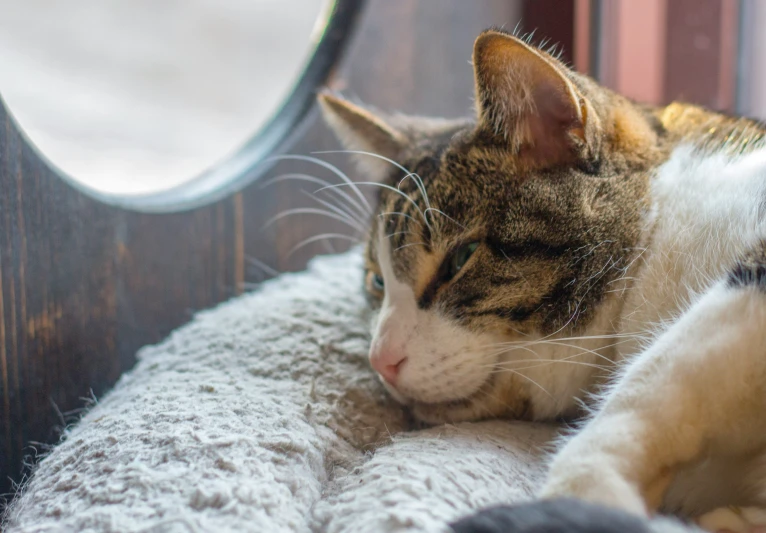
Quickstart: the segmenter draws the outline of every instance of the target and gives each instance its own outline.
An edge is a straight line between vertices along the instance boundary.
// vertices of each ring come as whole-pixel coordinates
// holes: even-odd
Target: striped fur
[[[763,125],[745,118],[726,116],[679,102],[659,109],[634,103],[567,69],[555,58],[507,34],[492,29],[478,37],[474,52],[477,111],[475,120],[449,121],[373,113],[332,95],[320,98],[327,119],[350,149],[370,151],[396,162],[397,167],[363,155],[365,179],[382,183],[366,249],[366,289],[380,312],[373,326],[372,356],[393,352],[406,356],[394,385],[386,386],[426,422],[447,422],[499,416],[535,419],[568,418],[582,414],[582,404],[589,403],[598,421],[604,412],[623,413],[612,405],[640,405],[630,372],[645,372],[636,384],[652,375],[659,388],[669,377],[650,373],[665,364],[663,357],[641,370],[666,335],[689,347],[674,349],[674,362],[704,351],[706,332],[690,326],[698,307],[726,316],[726,306],[757,306],[766,285],[766,152]],[[713,489],[692,500],[681,489],[699,485],[699,478],[674,466],[698,459],[703,446],[684,453],[659,437],[651,445],[669,449],[667,459],[680,486],[662,478],[646,456],[624,468],[643,469],[638,489],[624,472],[605,471],[597,465],[613,450],[585,428],[556,458],[547,490],[548,496],[577,496],[641,513],[663,504],[689,516],[732,502]],[[766,352],[759,335],[737,338],[745,358]],[[469,242],[479,246],[457,272],[453,261]],[[741,335],[747,335],[762,314],[752,311]],[[745,439],[748,453],[766,442],[766,426],[763,439]],[[599,435],[631,429],[613,422]],[[650,446],[649,432],[632,435],[636,442]],[[657,481],[662,487],[656,495],[646,487]],[[754,495],[730,490],[751,503]],[[686,342],[680,332],[696,336]]]

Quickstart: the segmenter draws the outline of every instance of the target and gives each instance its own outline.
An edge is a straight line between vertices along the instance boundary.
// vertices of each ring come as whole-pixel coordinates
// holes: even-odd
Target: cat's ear
[[[593,131],[598,119],[587,100],[567,77],[564,66],[554,59],[517,38],[499,31],[489,30],[480,35],[475,42],[473,56],[479,124],[504,138],[515,152],[529,155],[534,159],[552,164],[571,161],[590,152],[588,145],[593,138]]]
[[[346,149],[353,151],[369,152],[393,160],[397,159],[406,143],[405,135],[389,123],[386,119],[344,99],[328,93],[319,93],[318,100],[324,119],[337,136]],[[356,158],[362,166],[373,167],[379,167],[386,164],[383,160],[363,155]]]

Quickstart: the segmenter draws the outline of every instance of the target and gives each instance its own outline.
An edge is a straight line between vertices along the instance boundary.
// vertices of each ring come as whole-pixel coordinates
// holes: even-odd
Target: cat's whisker
[[[335,204],[330,201],[321,199],[314,194],[309,193],[308,191],[302,190],[302,193],[321,205],[342,216],[345,216],[358,223],[360,227],[367,228],[368,222],[359,217],[357,214],[345,208],[346,206],[340,203]]]
[[[423,198],[427,208],[425,214],[430,206],[427,194],[424,183],[418,174],[410,172],[399,181],[397,185],[397,189],[401,189],[401,186],[404,181],[408,179],[412,179],[415,183]]]
[[[581,350],[579,353],[560,359],[564,360],[582,355],[592,354],[612,364],[614,363],[611,359],[599,352],[599,350],[603,350],[624,344],[633,340],[631,339],[623,339],[623,340],[592,350],[576,344],[548,341],[541,342],[540,344],[551,346],[559,346],[567,348],[572,348]],[[500,355],[507,352],[502,351],[491,355]],[[512,351],[519,347],[512,347],[507,351]]]
[[[387,162],[393,165],[408,174],[413,174],[411,171],[399,163],[382,155],[373,152],[358,150],[331,150],[327,151],[315,151],[311,153],[316,155],[331,154],[353,154],[370,156]]]
[[[327,217],[331,219],[336,220],[345,224],[360,232],[364,232],[366,229],[360,226],[357,221],[351,220],[347,217],[325,210],[316,208],[296,208],[283,211],[271,218],[264,224],[264,228],[267,228],[282,219],[286,217],[297,215],[319,215]]]
[[[582,356],[591,354],[605,360],[610,365],[614,365],[614,361],[597,351],[599,350],[603,350],[617,346],[629,341],[623,340],[616,343],[614,343],[592,350],[573,344],[557,343],[562,346],[576,349],[580,349],[581,351],[556,360],[561,361],[566,361]],[[519,360],[513,360],[511,361],[504,361],[494,364],[514,364]],[[505,352],[501,352],[492,355],[500,355],[504,353],[508,353],[517,348],[512,348]],[[538,352],[534,352],[536,356]]]
[[[523,378],[535,385],[548,396],[552,399],[554,399],[553,395],[539,383],[530,377],[516,370],[511,369],[507,369],[507,373],[511,373]]]
[[[338,153],[364,155],[382,160],[391,164],[403,171],[406,175],[400,181],[397,188],[401,187],[401,183],[407,179],[413,179],[420,190],[427,208],[430,208],[430,205],[427,193],[423,180],[418,174],[413,172],[394,160],[377,153],[359,150],[335,150],[331,151],[323,151],[311,152],[315,154],[329,154]]]
[[[537,351],[536,353],[531,347],[527,346],[516,346],[512,347],[506,347],[500,350],[484,354],[489,357],[495,357],[507,353],[517,350],[524,350],[529,352],[538,357]]]
[[[466,227],[458,222],[453,218],[447,215],[442,211],[438,209],[430,207],[429,207],[423,211],[425,215],[432,211],[441,215],[458,226],[465,231]]]
[[[263,273],[272,277],[276,277],[280,272],[273,268],[262,261],[254,257],[247,257],[246,261],[257,268]],[[263,279],[264,275],[261,275],[262,280]]]
[[[335,233],[324,233],[322,234],[307,238],[300,242],[288,251],[287,257],[289,257],[304,246],[324,239],[336,239],[350,241],[356,244],[361,244],[361,239],[357,237],[345,234]]]
[[[560,327],[556,330],[540,339],[541,340],[549,339],[554,337],[566,329],[573,321],[578,313],[580,302],[578,302],[577,306],[574,311],[570,316],[568,320]]]
[[[559,342],[564,341],[599,340],[608,339],[628,338],[629,339],[645,336],[645,333],[614,333],[612,334],[590,335],[562,337],[558,337],[550,340]],[[493,343],[482,346],[482,348],[491,347],[507,346],[530,345],[536,344],[540,342],[549,341],[548,337],[543,337],[539,339],[514,341],[509,341],[498,343]]]
[[[393,215],[402,216],[408,219],[422,227],[422,223],[414,218],[408,214],[400,212],[385,212],[387,213],[382,213],[377,216],[379,217],[383,217]]]
[[[343,181],[346,186],[350,186],[357,197],[365,207],[368,214],[372,214],[374,210],[367,199],[355,183],[348,176],[335,166],[321,159],[315,157],[302,155],[289,154],[285,155],[277,155],[268,159],[276,161],[284,160],[303,161],[312,163],[327,169],[331,171]]]
[[[353,184],[355,187],[360,185],[373,186],[379,187],[393,192],[402,196],[414,206],[422,217],[426,225],[430,230],[432,229],[430,224],[423,212],[414,200],[408,195],[394,187],[384,184],[373,182],[357,182]],[[320,192],[324,190],[346,186],[350,185],[346,183],[340,183],[326,186],[319,189],[315,192]]]
[[[422,242],[417,242],[415,243],[409,243],[401,246],[393,250],[395,252],[408,247],[412,246],[421,245],[426,246],[426,243]]]
[[[542,359],[540,360],[525,360],[513,361],[516,363],[536,363],[533,365],[517,368],[508,368],[500,364],[490,367],[493,369],[491,373],[501,373],[510,370],[520,371],[559,363],[575,365],[598,369],[599,370],[608,370],[611,368],[605,365],[601,365],[579,361],[548,359]]]
[[[265,181],[261,184],[259,188],[264,188],[285,181],[295,181],[312,183],[322,186],[333,185],[329,181],[306,174],[296,173],[289,173],[280,175]],[[370,216],[369,212],[365,210],[364,206],[341,189],[333,189],[334,192],[351,206],[357,209],[360,215],[364,217]]]

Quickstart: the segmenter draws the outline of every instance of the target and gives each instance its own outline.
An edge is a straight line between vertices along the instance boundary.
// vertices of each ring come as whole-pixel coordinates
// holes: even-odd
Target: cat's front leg
[[[765,244],[735,268],[727,279],[715,285],[694,304],[644,352],[632,360],[605,398],[599,410],[577,435],[570,439],[553,459],[547,480],[541,492],[542,497],[574,497],[615,507],[638,514],[651,513],[659,506],[668,485],[679,467],[706,454],[738,454],[754,450],[766,442],[766,289],[766,248]]]

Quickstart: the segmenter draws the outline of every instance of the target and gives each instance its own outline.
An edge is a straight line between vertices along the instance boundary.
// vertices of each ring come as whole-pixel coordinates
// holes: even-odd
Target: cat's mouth
[[[429,405],[441,405],[458,408],[474,401],[474,397],[484,394],[493,387],[494,375],[489,373],[481,379],[474,379],[459,383],[450,382],[444,385],[434,386],[428,388],[423,385],[428,381],[412,379],[397,385],[392,385],[382,378],[381,381],[388,392],[398,403],[407,406],[418,404]],[[415,386],[410,384],[415,381]]]

